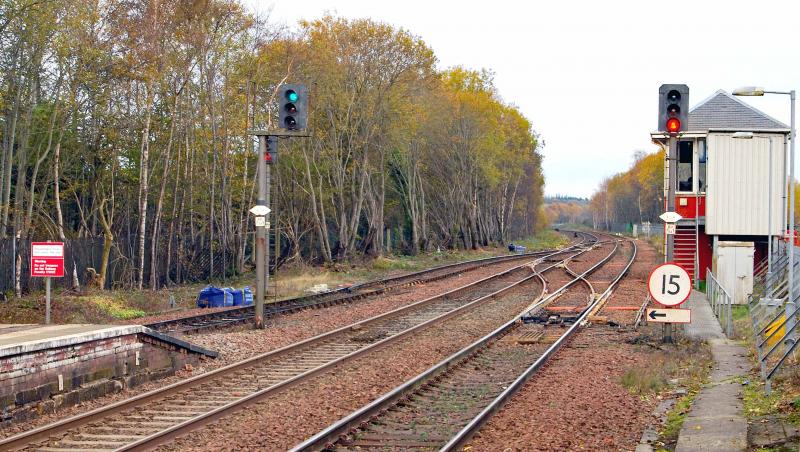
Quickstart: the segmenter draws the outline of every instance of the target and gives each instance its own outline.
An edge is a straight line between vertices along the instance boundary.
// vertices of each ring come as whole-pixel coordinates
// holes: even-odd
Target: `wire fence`
[[[65,277],[51,279],[53,287],[75,289],[88,285],[100,285],[98,278],[102,263],[104,241],[102,237],[68,239],[64,241],[65,265]],[[26,293],[44,289],[44,278],[30,277],[30,262],[31,240],[9,238],[0,240],[0,293],[9,296],[17,292]],[[211,276],[211,252],[207,241],[200,237],[192,244],[182,247],[180,254],[173,245],[171,256],[170,268],[166,268],[166,263],[161,260],[157,261],[157,286],[161,287],[170,282],[183,282],[208,280]],[[137,280],[137,261],[134,257],[136,248],[134,237],[116,237],[110,251],[106,275],[102,285],[107,288],[129,288],[134,286]],[[217,245],[214,250],[214,277],[228,277],[236,273],[233,253],[224,251]],[[150,286],[150,257],[148,251],[145,257],[144,286]],[[159,255],[164,255],[165,244]],[[145,248],[150,251],[149,241]]]
[[[603,223],[598,225],[598,229],[618,233],[629,235],[636,237],[641,237],[662,236],[664,233],[664,223],[659,223],[644,222],[642,223],[611,223],[607,224]]]
[[[754,286],[752,295],[748,298],[748,307],[753,329],[753,336],[761,373],[768,394],[771,390],[771,383],[788,359],[793,355],[798,344],[798,312],[796,308],[798,300],[798,288],[794,287],[792,297],[789,293],[789,251],[795,253],[794,274],[800,276],[800,258],[797,248],[784,243],[775,249],[772,255],[758,263],[754,269]]]

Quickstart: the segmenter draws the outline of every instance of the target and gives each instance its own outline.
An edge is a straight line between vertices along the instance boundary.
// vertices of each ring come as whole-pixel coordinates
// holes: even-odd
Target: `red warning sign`
[[[33,242],[31,245],[31,277],[64,277],[64,246],[63,242]]]

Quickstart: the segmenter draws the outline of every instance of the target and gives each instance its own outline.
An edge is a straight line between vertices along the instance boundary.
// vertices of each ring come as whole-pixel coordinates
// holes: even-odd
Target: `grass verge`
[[[268,301],[301,295],[313,286],[325,284],[332,289],[340,285],[357,283],[452,263],[508,254],[507,248],[498,246],[474,250],[447,250],[422,253],[414,256],[390,255],[370,260],[359,260],[322,266],[296,265],[282,268],[269,279]],[[80,294],[67,290],[55,290],[53,294],[52,315],[54,323],[101,323],[130,322],[140,317],[175,309],[189,309],[194,307],[197,295],[209,282],[199,282],[170,287],[159,290],[122,290],[104,291],[85,289]],[[33,292],[20,298],[10,297],[8,303],[0,303],[0,323],[43,323],[45,307],[44,292]],[[525,245],[529,251],[559,247],[569,242],[569,238],[552,230],[546,230],[536,236],[513,242]],[[248,273],[231,279],[211,281],[218,287],[241,287],[254,285],[254,273]],[[171,306],[170,299],[174,300],[175,308]]]
[[[621,377],[621,384],[632,393],[643,398],[676,398],[674,406],[667,412],[659,433],[658,450],[673,450],[685,418],[702,386],[707,381],[712,361],[710,349],[705,343],[687,341],[683,341],[673,345],[661,345],[653,354],[646,367],[629,368]]]

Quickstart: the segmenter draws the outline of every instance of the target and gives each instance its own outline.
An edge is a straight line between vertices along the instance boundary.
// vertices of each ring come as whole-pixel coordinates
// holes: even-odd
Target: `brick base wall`
[[[141,335],[131,334],[61,347],[41,350],[33,353],[0,357],[0,427],[29,419],[108,394],[172,375],[186,364],[197,364],[199,356],[174,347],[165,347]]]

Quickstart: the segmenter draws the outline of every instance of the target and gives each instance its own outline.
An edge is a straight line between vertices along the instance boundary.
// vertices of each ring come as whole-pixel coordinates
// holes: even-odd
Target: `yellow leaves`
[[[649,154],[637,153],[634,157],[633,165],[626,171],[617,174],[605,180],[591,198],[590,207],[596,218],[601,218],[605,221],[616,222],[635,222],[651,220],[660,213],[662,206],[662,193],[664,169],[664,151]]]

